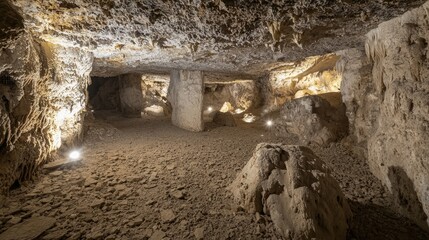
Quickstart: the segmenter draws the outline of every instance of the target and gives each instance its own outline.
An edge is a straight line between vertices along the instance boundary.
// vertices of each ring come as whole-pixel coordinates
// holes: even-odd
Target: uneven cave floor
[[[0,211],[1,232],[11,227],[13,221],[22,221],[33,216],[50,216],[56,219],[56,225],[44,233],[39,239],[195,239],[196,235],[205,239],[281,239],[276,233],[268,218],[257,219],[256,215],[243,212],[234,206],[231,195],[225,188],[235,179],[236,175],[250,158],[256,145],[261,142],[296,144],[296,138],[278,138],[262,127],[255,125],[241,125],[237,127],[222,127],[208,123],[206,132],[194,133],[172,126],[168,119],[148,117],[133,119],[111,116],[91,123],[89,134],[83,148],[83,159],[80,163],[51,172],[43,172],[32,182],[28,182],[19,188],[11,191],[5,206]],[[349,239],[429,239],[429,235],[406,219],[393,213],[390,195],[377,179],[371,175],[367,164],[338,143],[327,148],[311,147],[316,154],[331,167],[333,175],[338,181],[352,208],[354,215],[353,227]]]

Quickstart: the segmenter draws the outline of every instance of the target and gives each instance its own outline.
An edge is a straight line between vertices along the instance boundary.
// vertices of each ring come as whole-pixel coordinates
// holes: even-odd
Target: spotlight
[[[80,159],[81,155],[80,151],[76,150],[74,150],[70,152],[69,155],[69,159],[73,161],[76,161]]]
[[[211,107],[208,107],[207,111],[208,109],[208,112],[212,112],[213,111],[213,107],[209,106]]]
[[[270,127],[274,125],[272,124],[274,124],[272,120],[267,120],[266,122],[266,126]]]
[[[234,113],[236,114],[240,114],[244,112],[245,110],[238,108],[236,109],[235,109]]]

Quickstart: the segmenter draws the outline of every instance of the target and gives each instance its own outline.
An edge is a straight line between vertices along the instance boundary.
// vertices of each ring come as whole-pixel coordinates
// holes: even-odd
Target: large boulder
[[[331,176],[327,167],[311,150],[305,147],[276,144],[261,143],[256,148],[252,157],[234,181],[228,188],[232,191],[236,203],[245,210],[252,213],[256,212],[270,216],[278,231],[287,239],[345,239],[352,214],[348,204],[335,179]]]
[[[295,99],[285,104],[280,112],[280,118],[276,119],[273,131],[274,129],[279,136],[289,133],[297,135],[303,144],[314,143],[323,146],[338,140],[347,135],[348,129],[348,120],[345,114],[345,108],[343,104],[338,104],[336,106],[320,96],[314,95]]]

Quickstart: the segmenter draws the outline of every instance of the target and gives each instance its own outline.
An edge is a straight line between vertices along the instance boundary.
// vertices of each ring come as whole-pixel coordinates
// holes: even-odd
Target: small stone
[[[93,201],[90,205],[90,207],[95,208],[101,208],[105,203],[105,199],[97,199]]]
[[[150,240],[162,240],[166,235],[166,233],[162,231],[158,230],[156,230],[149,239]]]
[[[86,180],[85,178],[84,186],[87,187],[88,187],[97,183],[98,181],[92,178],[87,178]]]
[[[185,197],[185,195],[183,191],[174,191],[170,193],[171,196],[177,199],[184,199]]]
[[[167,210],[162,210],[161,213],[161,221],[164,223],[169,223],[173,222],[176,218],[175,214],[174,214],[173,210],[169,209]]]
[[[23,220],[22,219],[21,217],[17,217],[13,216],[8,222],[8,224],[10,224],[14,225],[19,223]]]
[[[152,236],[153,232],[153,230],[149,228],[148,228],[144,230],[143,233],[143,237],[150,238]]]
[[[34,217],[26,221],[15,225],[11,227],[4,232],[0,234],[0,239],[5,240],[21,240],[34,239],[40,236],[44,232],[54,226],[56,222],[56,219],[49,217]]]
[[[48,174],[51,176],[56,177],[63,175],[62,174],[64,173],[61,171],[55,171]]]
[[[114,235],[110,235],[108,236],[103,240],[114,240],[118,238]]]
[[[135,227],[139,226],[143,223],[143,219],[141,218],[136,218],[132,220],[129,224],[130,227]]]
[[[157,172],[153,172],[150,177],[149,179],[149,183],[150,182],[157,180],[158,176],[157,178]]]
[[[92,232],[86,235],[86,238],[89,240],[99,240],[103,239],[104,234],[100,231],[98,230],[93,230]]]
[[[116,191],[120,192],[125,190],[126,189],[128,188],[126,186],[121,184],[122,185],[118,185],[114,187]]]
[[[43,240],[54,240],[63,239],[68,232],[68,230],[64,229],[60,229],[62,230],[58,230],[50,233],[43,237]]]
[[[202,227],[198,228],[197,227],[194,231],[194,235],[196,239],[204,239],[204,228]]]
[[[44,204],[52,202],[53,198],[52,196],[48,197],[47,197],[40,200],[40,202]]]

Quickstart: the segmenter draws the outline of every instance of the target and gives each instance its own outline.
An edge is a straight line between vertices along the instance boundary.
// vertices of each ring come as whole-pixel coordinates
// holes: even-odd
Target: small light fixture
[[[240,114],[244,112],[245,110],[238,108],[236,109],[235,109],[234,113],[236,114]]]
[[[273,124],[274,124],[272,120],[267,120],[266,122],[266,126],[269,127],[273,126]]]
[[[80,151],[76,150],[74,150],[70,152],[69,155],[69,159],[72,161],[76,161],[80,159],[81,158],[81,154]]]
[[[207,111],[208,109],[208,112],[212,112],[213,111],[213,107],[209,106],[211,107],[208,107]]]

